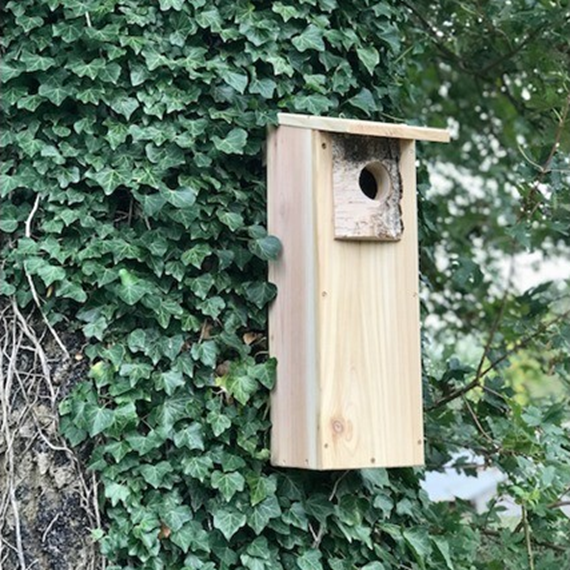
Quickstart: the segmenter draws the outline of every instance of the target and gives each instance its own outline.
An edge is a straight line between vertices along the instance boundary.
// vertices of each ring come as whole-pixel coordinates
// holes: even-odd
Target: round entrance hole
[[[361,171],[359,177],[359,186],[363,194],[368,198],[372,200],[381,200],[388,196],[391,189],[391,185],[389,173],[383,165],[377,160],[366,165]]]

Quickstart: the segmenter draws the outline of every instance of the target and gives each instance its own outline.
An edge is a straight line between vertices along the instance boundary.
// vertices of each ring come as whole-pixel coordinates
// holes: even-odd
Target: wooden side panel
[[[278,359],[276,386],[272,395],[271,410],[272,427],[271,440],[271,462],[277,466],[317,468],[317,374],[315,276],[314,220],[312,178],[312,131],[289,127],[280,127],[270,133],[268,141],[268,231],[282,241],[283,249],[279,259],[269,264],[269,280],[278,286],[278,294],[269,311],[269,342],[270,354]]]
[[[415,181],[415,146],[413,141],[401,141],[402,215],[404,230],[399,242],[338,241],[334,239],[332,180],[332,147],[330,134],[315,131],[313,146],[315,155],[314,170],[316,189],[318,319],[320,376],[319,381],[321,398],[319,416],[319,469],[342,469],[380,466],[385,467],[423,464],[423,437],[419,321],[417,233]]]

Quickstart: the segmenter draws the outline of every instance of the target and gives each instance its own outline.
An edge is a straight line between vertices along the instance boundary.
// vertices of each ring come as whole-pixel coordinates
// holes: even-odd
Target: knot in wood
[[[332,425],[333,431],[337,434],[341,434],[344,430],[344,425],[342,421],[340,420],[333,420]]]

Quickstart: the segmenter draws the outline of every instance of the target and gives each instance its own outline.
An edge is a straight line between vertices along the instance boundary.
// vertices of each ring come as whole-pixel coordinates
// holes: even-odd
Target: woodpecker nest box
[[[274,465],[312,469],[341,469],[419,465],[423,463],[423,432],[418,284],[418,250],[416,200],[415,140],[449,142],[449,134],[445,130],[375,122],[280,114],[278,127],[268,133],[268,231],[280,239],[283,247],[280,257],[269,265],[269,279],[278,286],[278,294],[269,311],[269,334],[270,354],[278,359],[277,379],[271,402],[271,460]]]

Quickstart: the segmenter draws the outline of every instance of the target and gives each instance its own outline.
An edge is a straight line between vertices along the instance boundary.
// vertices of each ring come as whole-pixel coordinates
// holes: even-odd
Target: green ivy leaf
[[[196,344],[194,344],[191,349],[191,353],[193,358],[199,360],[205,365],[210,367],[214,367],[216,363],[217,355],[217,348],[215,342],[211,340]]]
[[[240,128],[233,128],[223,140],[216,136],[212,137],[213,142],[216,149],[226,154],[243,154],[244,149],[247,139],[247,131]]]
[[[232,423],[228,416],[219,412],[215,411],[211,411],[207,416],[207,420],[210,425],[215,436],[218,437],[228,429],[231,427]]]
[[[109,499],[113,507],[117,505],[120,502],[126,502],[130,496],[131,492],[128,486],[111,481],[105,483],[104,489],[104,493],[105,497]]]
[[[248,82],[248,78],[247,74],[229,71],[225,71],[223,74],[223,78],[226,83],[232,87],[237,91],[242,94],[245,92]]]
[[[140,104],[136,98],[130,97],[118,97],[111,101],[110,106],[115,112],[120,114],[124,116],[129,121],[134,112],[139,108]]]
[[[293,38],[291,42],[298,51],[303,52],[307,50],[324,51],[325,49],[325,45],[323,40],[324,34],[324,30],[312,24],[310,24],[300,35]]]
[[[182,461],[183,470],[184,474],[189,475],[203,483],[210,474],[213,468],[213,460],[207,455],[199,455],[201,456],[185,457]]]
[[[204,441],[202,424],[197,423],[192,423],[191,425],[175,433],[174,440],[176,447],[185,447],[191,450],[204,450]]]
[[[159,387],[163,387],[169,396],[173,394],[176,388],[183,386],[185,383],[182,373],[177,371],[171,370],[160,375]]]
[[[448,541],[445,538],[437,536],[439,537],[432,537],[431,539],[435,546],[438,553],[440,554],[444,561],[448,570],[454,570],[455,568],[451,557],[449,545]]]
[[[243,491],[245,484],[245,479],[239,472],[225,473],[218,471],[214,471],[211,476],[211,483],[213,488],[219,490],[227,502],[229,502],[236,492]]]
[[[37,93],[57,106],[60,106],[68,96],[70,90],[62,85],[58,77],[52,77],[40,85]]]
[[[171,190],[167,188],[159,190],[161,194],[166,200],[166,201],[176,208],[191,208],[196,202],[197,193],[194,189],[187,187],[183,187],[176,190]]]
[[[209,543],[209,535],[204,529],[201,524],[195,521],[188,521],[180,529],[173,532],[170,538],[172,542],[182,549],[183,552],[186,553],[191,550],[194,552],[198,551],[209,553],[211,549]],[[200,565],[200,568],[206,569],[207,565]]]
[[[255,506],[247,518],[248,524],[254,531],[258,536],[272,519],[280,517],[282,512],[276,497],[274,496],[270,496],[259,504]]]
[[[103,189],[105,194],[108,195],[112,194],[117,188],[126,182],[126,180],[122,173],[109,167],[106,167],[97,172],[88,175],[100,185]]]
[[[379,63],[380,59],[379,54],[375,47],[371,46],[358,48],[356,49],[358,57],[363,64],[371,75],[372,75],[376,67]]]
[[[246,373],[240,373],[229,377],[226,382],[226,388],[231,395],[239,402],[243,405],[247,403],[258,388],[259,385],[256,379]]]
[[[425,562],[430,555],[431,549],[428,536],[426,531],[418,529],[404,529],[402,533],[405,542],[410,549],[421,568],[425,568]]]
[[[90,437],[94,437],[109,428],[113,424],[114,418],[114,414],[112,410],[104,407],[92,406],[86,408],[85,413],[85,418],[86,424]]]
[[[309,550],[297,559],[297,564],[300,570],[324,570],[321,562],[322,554],[317,550]]]
[[[133,305],[140,301],[145,294],[149,291],[142,281],[126,269],[123,268],[119,270],[119,276],[121,280],[121,283],[118,287],[118,295],[127,305]]]
[[[256,474],[252,474],[247,478],[247,482],[250,489],[250,499],[252,506],[259,504],[269,496],[275,494],[277,487],[277,483],[274,477]]]
[[[220,530],[226,539],[226,540],[230,540],[238,530],[245,525],[247,518],[245,514],[237,512],[228,508],[219,508],[214,511],[213,516],[213,527]]]
[[[185,523],[189,522],[193,518],[191,508],[185,505],[178,505],[167,509],[166,509],[161,516],[164,523],[168,526],[170,530],[175,532],[181,529]]]
[[[266,261],[274,260],[278,258],[282,248],[280,240],[274,236],[264,236],[249,243],[249,248],[254,255]]]
[[[143,464],[140,468],[140,472],[145,481],[154,488],[165,487],[170,488],[172,485],[167,476],[173,472],[174,470],[173,466],[167,461],[161,461],[155,464]]]
[[[66,275],[66,271],[61,267],[55,266],[50,264],[46,262],[42,262],[42,266],[38,267],[36,272],[42,279],[46,287],[48,287],[57,281],[61,281],[65,279]]]

